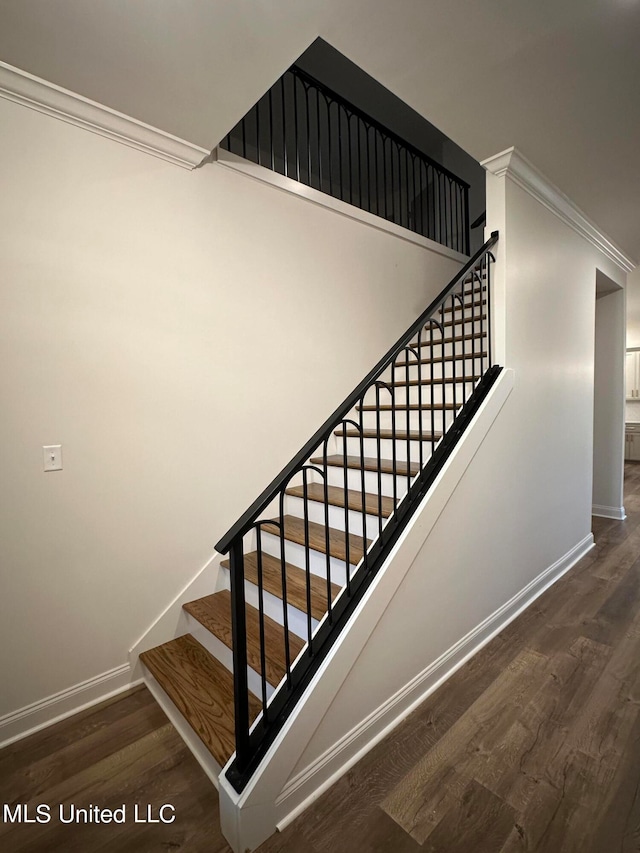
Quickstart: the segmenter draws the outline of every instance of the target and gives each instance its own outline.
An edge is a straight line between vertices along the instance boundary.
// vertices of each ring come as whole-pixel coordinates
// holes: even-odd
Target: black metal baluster
[[[392,362],[391,369],[391,386],[386,386],[390,392],[391,398],[392,444],[392,465],[393,487],[393,503],[395,507],[398,501],[397,488],[397,448],[396,444],[397,440],[396,419],[396,400],[395,396],[396,378],[396,359]],[[378,463],[381,468],[381,459]]]
[[[308,466],[304,466],[302,470],[303,476],[303,513],[304,535],[305,561],[306,595],[307,638],[308,644],[307,654],[311,657],[313,653],[312,642],[311,590],[310,551],[308,504]]]
[[[424,450],[423,446],[424,432],[423,418],[424,414],[423,397],[422,369],[423,357],[423,349],[424,343],[422,339],[425,327],[423,325],[418,334],[418,361],[417,365],[418,383],[419,417],[419,427],[418,431],[419,447],[419,457],[420,471],[424,466]]]
[[[310,120],[309,97],[309,87],[304,85],[305,101],[306,134],[307,152],[307,185],[311,187],[313,186],[312,179],[312,154]]]
[[[429,325],[430,337],[429,341],[430,351],[430,377],[431,381],[430,388],[430,401],[431,423],[431,454],[433,454],[436,440],[435,433],[435,393],[434,370],[434,338],[433,321]],[[441,372],[443,379],[443,388],[444,386],[444,362],[441,362]]]
[[[299,133],[298,96],[299,86],[302,85],[297,76],[294,76],[294,117],[295,139],[296,178],[297,181],[300,182],[300,156]]]
[[[229,553],[230,563],[230,593],[232,605],[232,630],[233,650],[235,734],[236,744],[236,761],[239,771],[243,772],[250,760],[249,741],[249,713],[247,667],[247,646],[244,578],[243,545],[242,536],[232,542]]]
[[[358,119],[357,124],[357,132],[358,154],[358,182],[359,204],[360,209],[363,209],[362,196],[362,188],[363,184],[362,175],[362,159],[363,161],[362,153],[361,130],[361,123]]]
[[[381,424],[380,401],[380,387],[377,381],[375,384],[376,408],[376,432],[377,460],[378,460],[377,469],[378,500],[379,536],[382,532],[382,484],[381,467],[379,463],[381,456]],[[361,406],[364,404],[364,396],[363,394]]]
[[[267,702],[267,692],[265,642],[264,617],[263,569],[262,554],[261,531],[261,522],[256,523],[257,554],[258,605],[259,619],[260,655],[261,677],[261,693],[263,712],[265,722],[268,722]]]
[[[285,82],[286,74],[281,79],[281,104],[283,128],[283,174],[289,177],[288,151],[287,128],[287,123],[286,116],[287,114],[285,96]]]
[[[378,141],[379,135],[374,129],[373,136],[374,169],[375,185],[376,211],[376,215],[380,216],[380,192],[379,169],[379,148]]]
[[[286,560],[285,536],[284,525],[284,505],[285,493],[288,481],[283,486],[280,492],[279,499],[279,521],[275,522],[279,530],[280,548],[281,576],[281,580],[283,599],[283,622],[285,642],[285,662],[287,681],[287,686],[291,688],[291,659],[288,624],[288,610]]]
[[[269,89],[268,94],[268,103],[269,125],[270,160],[270,167],[272,171],[275,171],[275,158],[274,143],[273,120],[273,110],[272,89]]]
[[[316,94],[316,114],[317,126],[318,148],[318,171],[319,189],[324,192],[323,183],[322,152],[322,128],[320,106],[320,99],[319,94]],[[326,105],[326,98],[325,103]]]
[[[461,406],[466,402],[466,372],[467,368],[466,359],[466,346],[465,337],[466,333],[465,326],[465,317],[464,294],[459,297],[461,307],[462,318],[461,319],[461,326],[462,330],[461,335],[462,339],[461,343],[462,357],[462,367],[461,371],[462,387],[462,395]],[[454,411],[454,419],[455,417],[455,409]]]
[[[350,556],[349,520],[348,507],[348,463],[346,437],[344,435],[344,421],[343,423],[343,440],[342,444],[343,456],[343,486],[344,500],[345,548],[345,555],[347,590],[347,595],[351,594]]]
[[[328,616],[329,624],[333,624],[331,578],[331,566],[329,524],[329,495],[328,472],[328,465],[327,461],[329,436],[327,436],[323,443],[323,471],[324,493],[325,540],[325,550],[326,572]]]
[[[338,155],[339,177],[340,199],[344,201],[343,172],[343,145],[342,122],[342,106],[337,103],[338,134],[337,142],[338,146]]]
[[[352,114],[347,112],[348,145],[349,157],[349,203],[353,205],[353,180],[354,176],[352,154],[353,145],[352,134]]]
[[[492,367],[492,332],[493,332],[491,324],[491,262],[493,258],[492,254],[489,252],[485,254],[486,264],[487,310],[487,335],[488,343],[487,347],[488,357],[488,368]]]
[[[411,477],[410,469],[411,465],[410,436],[411,431],[410,418],[410,396],[409,373],[409,361],[411,353],[414,352],[413,348],[410,346],[406,348],[405,376],[406,388],[407,416],[406,421],[407,426],[406,433],[406,453],[407,475],[407,491],[409,490]],[[420,405],[419,408],[419,420],[421,417]]]
[[[327,122],[328,154],[329,176],[329,194],[334,195],[333,186],[333,156],[332,151],[333,147],[332,142],[331,104],[330,100],[325,98],[325,101],[327,109]]]
[[[257,158],[257,162],[260,166],[262,161],[261,156],[261,150],[260,127],[260,105],[261,101],[258,101],[256,105],[256,138]]]
[[[452,325],[453,333],[451,336],[451,385],[453,389],[453,406],[454,418],[457,407],[456,402],[456,354],[455,327]],[[447,421],[447,405],[445,401],[446,397],[446,386],[442,385],[442,418],[443,432],[446,432],[445,425]],[[451,316],[455,318],[456,302],[453,296],[451,298]],[[444,311],[442,315],[443,341],[445,336],[444,329]],[[445,346],[443,346],[442,350],[444,355]]]
[[[362,504],[361,508],[362,512],[363,546],[363,570],[366,571],[368,563],[367,542],[367,519],[365,469],[365,461],[364,436],[362,426],[362,417],[360,417],[360,425],[354,424],[359,432],[360,459],[361,469],[361,498]]]
[[[469,188],[464,186],[464,214],[465,242],[465,250],[466,254],[471,254],[470,237],[470,227],[469,204]]]

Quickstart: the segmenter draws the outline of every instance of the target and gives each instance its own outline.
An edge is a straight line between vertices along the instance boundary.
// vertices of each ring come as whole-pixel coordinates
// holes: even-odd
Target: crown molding
[[[605,234],[556,186],[525,157],[514,146],[480,162],[482,166],[489,172],[499,177],[507,177],[528,193],[589,242],[626,272],[631,272],[637,265],[617,247],[609,237]]]
[[[0,97],[79,127],[186,169],[194,169],[209,155],[209,151],[124,114],[0,61]]]

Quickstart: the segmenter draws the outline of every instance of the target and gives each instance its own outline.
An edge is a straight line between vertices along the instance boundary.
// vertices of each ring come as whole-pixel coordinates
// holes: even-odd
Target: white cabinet
[[[625,376],[626,400],[636,400],[640,401],[640,351],[627,351],[626,356],[626,367]]]

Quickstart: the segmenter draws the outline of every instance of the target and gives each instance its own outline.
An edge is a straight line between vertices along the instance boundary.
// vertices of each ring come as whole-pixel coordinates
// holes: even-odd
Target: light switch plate
[[[44,471],[46,472],[62,470],[62,445],[52,445],[50,446],[43,446],[43,451]]]

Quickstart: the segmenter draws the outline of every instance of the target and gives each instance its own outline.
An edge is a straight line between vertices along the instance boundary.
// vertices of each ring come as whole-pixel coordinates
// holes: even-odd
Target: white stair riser
[[[285,541],[285,558],[287,562],[305,570],[305,550],[303,546],[293,542]],[[309,568],[312,573],[321,577],[326,578],[327,559],[325,553],[309,549]],[[331,557],[329,559],[331,582],[343,587],[346,582],[346,569],[344,561]],[[280,559],[280,542],[279,538],[270,534],[264,534],[262,538],[262,544],[264,552]]]
[[[478,309],[476,309],[476,319],[472,320],[470,310],[465,311],[464,324],[462,320],[462,315],[459,310],[456,314],[454,326],[448,325],[444,326],[445,337],[450,337],[454,332],[456,336],[462,333],[469,334],[473,333],[480,334],[486,330],[488,321],[480,319],[480,315]],[[435,341],[442,337],[442,333],[438,326],[434,325],[431,327],[426,325],[419,338],[422,344],[427,343],[431,340],[431,328],[433,329],[433,337]],[[411,345],[417,344],[419,337],[417,333],[412,340]],[[451,318],[448,314],[445,319],[445,325],[450,322]]]
[[[418,431],[421,426],[424,433],[431,433],[432,425],[431,410],[423,410],[421,419],[420,410],[400,411],[395,410],[395,424],[396,430],[408,431]],[[443,430],[443,423],[448,427],[452,422],[454,414],[453,410],[436,410],[433,414],[433,425],[437,433]],[[378,430],[378,412],[363,412],[363,424],[365,429]],[[381,411],[379,415],[379,425],[381,430],[391,430],[394,419],[392,411]]]
[[[396,448],[396,460],[401,461],[406,461],[409,452],[411,461],[420,461],[420,442],[411,439],[408,452],[406,439],[399,439],[395,442]],[[393,443],[391,439],[380,439],[380,459],[393,459]],[[377,458],[378,454],[377,443],[375,439],[365,439],[364,443],[365,457]],[[360,443],[358,438],[347,438],[347,455],[360,457]],[[424,463],[430,458],[432,450],[432,442],[422,442],[422,456]],[[425,417],[423,425],[425,432],[430,432],[430,420]],[[341,445],[336,451],[337,455],[343,454]]]
[[[287,604],[287,611],[288,627],[289,631],[304,639],[307,637],[307,614],[289,604]],[[263,590],[263,602],[265,615],[284,626],[284,616],[282,599],[266,590]],[[245,600],[256,609],[259,609],[259,594],[257,585],[245,580]],[[317,627],[318,620],[312,618],[312,631]],[[229,583],[228,571],[226,570],[226,582]]]
[[[364,478],[365,492],[376,494],[381,493],[386,496],[393,497],[393,474],[379,473],[375,471],[364,471]],[[327,472],[329,484],[344,488],[344,468],[336,466],[329,466]],[[347,471],[347,488],[358,491],[362,489],[362,473],[360,469],[349,469]],[[401,497],[407,491],[407,475],[396,475],[396,484],[397,496]]]
[[[328,507],[329,527],[336,529],[345,530],[346,525],[344,508],[331,505]],[[308,520],[325,525],[325,508],[323,503],[310,500],[307,503]],[[363,536],[363,516],[361,512],[349,510],[347,514],[350,534]],[[287,496],[287,512],[300,518],[304,518],[304,502],[302,498]],[[375,538],[379,533],[379,521],[377,516],[366,514],[364,517],[367,529],[367,538]]]
[[[476,351],[474,358],[469,350],[465,355],[465,360],[460,356],[453,362],[434,362],[433,365],[424,362],[421,366],[421,379],[428,379],[432,376],[437,379],[443,377],[452,378],[454,374],[454,363],[456,379],[464,376],[481,375],[487,368],[487,357],[481,358],[480,351]],[[417,363],[410,363],[408,373],[408,380],[416,380],[420,378]],[[403,381],[407,378],[405,366],[396,368],[396,381]],[[375,403],[375,395],[374,391],[368,391],[367,402]],[[391,383],[391,371],[382,377],[383,382]],[[380,403],[388,402],[384,399],[385,392],[381,389],[380,396]],[[425,358],[429,356],[426,352]]]
[[[184,629],[182,633],[191,633],[198,642],[224,666],[233,674],[233,654],[231,649],[203,626],[200,622],[185,611],[184,616]],[[260,699],[262,697],[261,676],[248,665],[247,675],[249,690]],[[275,687],[266,683],[267,699],[271,696]]]
[[[388,393],[380,397],[381,404],[391,405],[395,399],[396,406],[401,406],[408,401],[413,404],[417,404],[422,400],[422,405],[427,407],[433,404],[438,405],[444,401],[450,403],[454,401],[454,390],[455,392],[455,399],[458,403],[466,393],[467,399],[473,390],[475,383],[471,380],[463,382],[456,378],[455,382],[438,383],[407,386],[403,385],[395,385],[393,397]],[[375,398],[372,394],[365,399],[366,404],[375,405]],[[422,389],[422,394],[420,397],[420,389]]]

